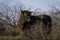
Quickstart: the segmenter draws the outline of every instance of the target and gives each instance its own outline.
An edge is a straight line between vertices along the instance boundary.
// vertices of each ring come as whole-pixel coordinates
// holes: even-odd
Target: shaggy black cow
[[[33,16],[32,17],[31,12],[25,10],[20,12],[22,13],[21,16],[22,16],[21,19],[22,17],[24,21],[23,25],[22,30],[26,29],[30,29],[30,26],[37,22],[38,21],[42,22],[45,26],[44,27],[46,30],[47,28],[48,34],[49,34],[51,30],[51,26],[52,22],[51,17],[49,15],[45,15]],[[48,31],[48,29],[49,29],[49,30]]]

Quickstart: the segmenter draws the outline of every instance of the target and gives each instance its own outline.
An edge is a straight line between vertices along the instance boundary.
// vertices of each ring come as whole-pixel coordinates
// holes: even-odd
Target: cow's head
[[[28,10],[24,10],[22,11],[21,12],[21,19],[22,17],[24,21],[30,21],[31,12],[27,11]]]

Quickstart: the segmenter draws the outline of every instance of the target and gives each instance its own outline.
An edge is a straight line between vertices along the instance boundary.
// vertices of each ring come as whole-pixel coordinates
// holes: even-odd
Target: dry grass
[[[23,31],[20,32],[18,36],[10,36],[12,35],[8,36],[2,36],[1,35],[0,40],[60,40],[60,20],[57,20],[57,17],[53,16],[51,16],[52,20],[52,25],[51,32],[48,36],[47,33],[47,31],[41,26],[45,26],[43,24],[38,22],[31,26],[31,29]],[[59,21],[59,22],[58,23],[58,21]]]

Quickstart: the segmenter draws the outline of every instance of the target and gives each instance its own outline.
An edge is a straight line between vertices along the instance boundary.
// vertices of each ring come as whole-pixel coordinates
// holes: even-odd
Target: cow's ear
[[[21,9],[21,14],[23,12]]]
[[[21,11],[21,15],[24,15],[24,11],[22,9]]]

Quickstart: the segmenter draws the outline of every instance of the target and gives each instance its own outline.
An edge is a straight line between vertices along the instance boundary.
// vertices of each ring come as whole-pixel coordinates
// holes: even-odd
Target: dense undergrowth
[[[7,27],[9,26],[5,27],[2,27],[2,23],[0,26],[0,40],[60,40],[60,21],[58,17],[54,15],[53,17],[51,14],[52,21],[52,25],[51,32],[48,36],[47,33],[47,29],[46,31],[43,27],[44,25],[43,24],[38,22],[31,26],[31,29],[22,31],[21,32],[17,30],[19,29],[15,28],[15,29],[12,27]],[[3,21],[2,20],[2,22],[3,22]]]

